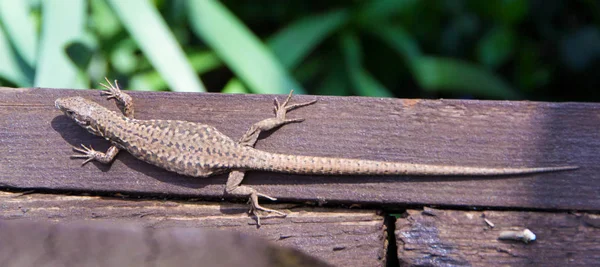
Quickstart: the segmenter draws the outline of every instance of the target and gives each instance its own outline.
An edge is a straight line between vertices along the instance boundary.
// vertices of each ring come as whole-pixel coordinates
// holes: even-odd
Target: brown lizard
[[[102,91],[102,95],[115,100],[123,115],[108,109],[92,101],[79,97],[58,98],[55,103],[56,107],[78,124],[93,134],[103,137],[113,144],[105,154],[83,145],[73,150],[83,154],[71,157],[85,159],[82,165],[94,160],[106,164],[110,163],[122,148],[137,158],[170,171],[189,176],[202,177],[229,172],[225,193],[229,194],[249,196],[251,205],[250,213],[256,216],[259,225],[258,211],[273,212],[285,216],[285,213],[260,206],[258,202],[258,195],[275,201],[275,198],[262,194],[250,187],[241,185],[245,171],[256,170],[300,174],[343,175],[428,175],[459,176],[489,176],[527,174],[578,169],[576,166],[525,168],[490,168],[420,164],[337,158],[291,155],[271,153],[259,150],[253,148],[261,132],[268,131],[289,123],[300,122],[304,119],[286,119],[286,111],[313,104],[317,101],[289,105],[292,91],[281,105],[275,98],[275,109],[276,117],[267,119],[254,124],[237,142],[211,126],[192,122],[172,120],[135,120],[132,98],[120,90],[116,80],[114,85],[106,78],[107,84],[100,84],[109,91]]]

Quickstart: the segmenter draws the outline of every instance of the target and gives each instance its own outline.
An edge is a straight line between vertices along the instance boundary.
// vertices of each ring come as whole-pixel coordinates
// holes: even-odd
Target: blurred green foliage
[[[22,87],[95,88],[104,76],[119,80],[125,88],[145,90],[206,91],[270,93],[286,94],[291,88],[301,93],[390,97],[512,99],[598,101],[600,80],[600,1],[594,0],[337,0],[326,1],[154,0],[30,0],[26,1],[0,0],[0,85]]]

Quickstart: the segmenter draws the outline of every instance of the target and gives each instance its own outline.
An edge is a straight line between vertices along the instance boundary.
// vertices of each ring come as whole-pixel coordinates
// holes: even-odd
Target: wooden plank
[[[241,204],[166,201],[162,200],[124,200],[112,197],[84,196],[70,196],[46,194],[24,194],[0,192],[0,219],[50,221],[65,223],[70,223],[82,221],[100,221],[120,225],[135,225],[157,229],[178,227],[216,229],[231,232],[237,232],[260,237],[281,246],[292,247],[337,266],[382,266],[385,254],[383,218],[373,211],[359,210],[313,208],[291,208],[288,217],[263,219],[261,228],[257,228],[254,221],[247,216],[248,206]],[[276,207],[282,209],[286,206],[280,205]]]
[[[84,221],[68,224],[47,222],[35,222],[20,220],[0,220],[0,238],[3,242],[0,248],[0,264],[4,267],[39,266],[195,266],[199,265],[209,267],[268,267],[291,266],[317,267],[333,266],[295,249],[276,245],[259,238],[233,232],[210,230],[198,228],[185,228],[151,229],[134,225]]]
[[[428,213],[418,210],[408,210],[406,216],[397,220],[395,233],[399,260],[402,266],[508,266],[598,266],[600,262],[600,247],[597,242],[600,238],[600,215],[585,213],[510,212],[506,211],[474,211],[434,210]],[[501,231],[529,228],[537,237],[535,241],[526,244],[522,242],[497,240]],[[494,229],[488,226],[484,218],[495,224]]]
[[[597,210],[600,205],[600,157],[600,141],[598,129],[600,122],[600,104],[449,100],[409,100],[382,98],[297,96],[295,101],[320,100],[317,104],[291,112],[289,118],[305,118],[306,122],[285,126],[258,142],[257,148],[273,152],[454,165],[501,167],[577,165],[582,169],[575,171],[524,176],[487,178],[479,177],[339,177],[290,175],[270,173],[250,173],[244,182],[285,202],[315,201],[353,204],[386,205],[436,205],[557,209]],[[0,187],[25,188],[162,195],[221,199],[226,179],[224,175],[206,179],[196,179],[173,174],[140,161],[125,153],[120,154],[111,167],[95,163],[80,167],[80,161],[69,159],[71,145],[90,144],[97,149],[107,149],[107,142],[86,132],[54,108],[54,100],[59,97],[78,95],[91,98],[116,111],[114,104],[101,98],[98,91],[87,90],[25,89],[3,88],[0,92]],[[272,96],[146,92],[131,92],[136,104],[136,116],[141,119],[176,119],[207,123],[215,126],[230,136],[240,137],[253,122],[272,116]]]

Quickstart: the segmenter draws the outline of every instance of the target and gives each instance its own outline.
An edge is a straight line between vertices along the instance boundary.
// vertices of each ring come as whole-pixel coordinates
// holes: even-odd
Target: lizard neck
[[[123,126],[129,124],[135,120],[126,117],[116,112],[107,109],[103,107],[97,109],[93,115],[95,115],[91,119],[89,125],[84,127],[87,130],[92,134],[106,138],[107,140],[111,140],[115,138],[120,132],[125,131],[126,127]]]

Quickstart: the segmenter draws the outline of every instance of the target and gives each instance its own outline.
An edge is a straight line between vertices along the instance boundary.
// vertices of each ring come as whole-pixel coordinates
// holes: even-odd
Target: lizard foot
[[[117,79],[114,81],[114,85],[105,77],[107,84],[100,83],[100,85],[104,87],[107,91],[101,91],[101,96],[107,96],[107,100],[115,99],[118,106],[122,111],[124,115],[128,117],[133,118],[133,102],[132,97],[120,90]]]
[[[276,200],[276,198],[271,197],[261,193],[253,192],[250,196],[249,202],[251,206],[250,207],[249,213],[255,217],[257,221],[257,225],[260,226],[260,211],[264,211],[266,212],[279,214],[281,216],[286,218],[287,214],[278,210],[270,209],[263,207],[258,203],[258,196],[264,197],[269,199],[272,200]]]
[[[239,142],[239,143],[243,145],[253,147],[257,140],[259,135],[261,132],[270,131],[276,128],[289,123],[297,123],[305,120],[302,118],[290,119],[286,119],[286,115],[288,111],[316,103],[317,101],[315,100],[303,103],[288,105],[292,97],[293,91],[292,89],[290,93],[284,102],[281,104],[277,98],[274,99],[274,103],[275,105],[274,109],[276,117],[263,120],[252,125],[250,129],[243,135]]]
[[[73,150],[77,152],[82,153],[82,155],[78,154],[69,156],[72,158],[81,158],[86,159],[82,164],[82,166],[86,164],[91,161],[95,160],[98,155],[99,152],[95,150],[91,146],[89,147],[84,146],[86,145],[81,144],[81,148],[73,147]]]
[[[108,149],[107,153],[103,153],[95,150],[91,147],[87,147],[81,143],[82,148],[74,147],[72,149],[76,152],[82,153],[82,155],[78,154],[69,156],[72,158],[81,158],[86,159],[82,164],[82,166],[86,164],[91,161],[97,161],[106,164],[111,162],[115,157],[118,152],[118,148],[112,146]]]
[[[301,107],[307,106],[313,104],[317,102],[317,100],[313,100],[308,102],[289,105],[288,104],[291,99],[293,94],[293,90],[291,90],[288,96],[284,102],[280,104],[277,98],[274,99],[275,105],[274,109],[276,116],[276,117],[281,123],[281,125],[294,122],[301,122],[305,119],[300,118],[298,119],[285,119],[285,116],[288,111]]]
[[[108,91],[101,91],[101,95],[103,96],[107,96],[107,99],[116,99],[118,100],[122,98],[122,94],[123,94],[120,88],[119,89],[118,81],[116,80],[114,81],[114,85],[105,77],[107,84],[101,83],[99,84],[104,87]]]

